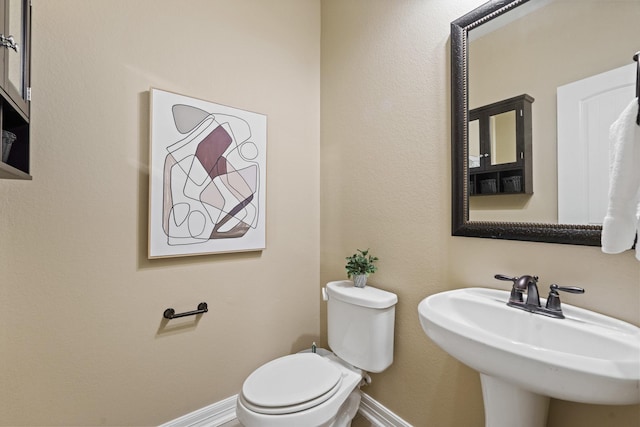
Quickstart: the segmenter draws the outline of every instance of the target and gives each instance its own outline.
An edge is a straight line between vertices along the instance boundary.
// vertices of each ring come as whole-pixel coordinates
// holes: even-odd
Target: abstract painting
[[[149,258],[197,255],[230,252],[261,250],[265,248],[265,197],[267,120],[264,115],[152,88],[150,92],[151,113],[150,134]]]

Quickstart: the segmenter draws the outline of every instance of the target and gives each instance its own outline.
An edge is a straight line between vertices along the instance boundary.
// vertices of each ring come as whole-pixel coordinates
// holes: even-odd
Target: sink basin
[[[622,405],[640,403],[640,328],[625,322],[584,309],[566,304],[562,306],[566,319],[555,319],[506,306],[510,292],[484,288],[466,288],[439,293],[428,297],[421,301],[418,307],[420,322],[427,336],[452,356],[481,374],[487,421],[486,426],[508,425],[523,425],[523,411],[530,411],[534,419],[530,425],[544,425],[549,397],[584,403]],[[525,405],[513,411],[513,419],[503,412],[511,405],[502,399],[512,399],[512,405]],[[496,408],[488,407],[488,400],[493,400]]]

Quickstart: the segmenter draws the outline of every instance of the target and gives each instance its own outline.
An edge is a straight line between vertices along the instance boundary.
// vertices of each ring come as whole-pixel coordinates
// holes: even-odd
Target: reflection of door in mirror
[[[636,78],[636,64],[629,64],[624,66],[561,86],[557,90],[558,122],[558,216],[561,223],[601,225],[605,216],[608,202],[609,162],[609,130],[610,126],[634,97]]]

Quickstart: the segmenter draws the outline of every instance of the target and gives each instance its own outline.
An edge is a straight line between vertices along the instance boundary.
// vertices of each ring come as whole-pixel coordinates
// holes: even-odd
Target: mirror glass
[[[7,48],[6,50],[8,57],[8,77],[9,81],[15,88],[21,97],[24,98],[24,60],[25,60],[23,39],[24,27],[23,19],[24,15],[23,7],[25,3],[21,0],[10,0],[9,5],[9,24],[8,33],[12,36],[17,47],[15,49]]]
[[[492,115],[488,117],[487,141],[486,146],[482,143],[480,119],[469,120],[468,138],[469,152],[469,168],[481,168],[482,158],[492,166],[517,162],[516,115],[516,111],[513,110],[505,112]]]
[[[452,123],[454,235],[466,235],[579,244],[599,245],[601,219],[592,213],[604,210],[589,205],[596,196],[606,200],[607,187],[600,184],[608,181],[607,168],[608,154],[596,151],[608,146],[608,127],[635,96],[635,64],[631,59],[640,46],[637,31],[640,20],[640,0],[509,0],[488,2],[452,23]],[[526,197],[514,194],[490,196],[477,203],[469,200],[468,171],[483,154],[479,146],[479,129],[476,123],[468,121],[468,111],[522,93],[532,94],[536,101],[533,105],[533,194]],[[620,89],[611,111],[596,113],[609,99],[592,104],[594,89],[581,89],[582,93],[574,94],[581,82],[621,69],[621,80],[611,84]],[[491,164],[513,161],[517,153],[506,148],[502,151],[502,117],[492,119],[492,142],[501,154],[492,157]],[[585,210],[585,214],[568,212],[575,209]],[[585,194],[584,200],[576,200],[576,194]],[[571,123],[573,116],[579,116],[577,123]],[[594,164],[594,158],[606,164]]]
[[[489,121],[490,139],[491,152],[490,161],[491,165],[498,165],[516,162],[516,112],[514,110],[490,116]]]
[[[478,119],[469,121],[468,137],[469,151],[469,168],[479,168],[480,166],[481,153],[480,152],[480,124]]]

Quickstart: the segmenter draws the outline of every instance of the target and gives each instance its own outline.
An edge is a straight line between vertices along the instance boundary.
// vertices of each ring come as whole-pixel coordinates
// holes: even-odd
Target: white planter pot
[[[357,275],[353,276],[353,280],[354,284],[355,287],[364,288],[366,285],[368,276],[365,274],[361,275]]]

